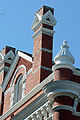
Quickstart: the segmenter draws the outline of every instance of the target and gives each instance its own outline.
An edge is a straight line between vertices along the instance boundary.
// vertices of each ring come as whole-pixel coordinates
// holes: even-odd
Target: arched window
[[[18,78],[16,85],[16,102],[18,102],[22,97],[22,90],[23,80],[22,82],[23,75],[21,74]]]
[[[19,101],[22,97],[23,84],[23,74],[20,74],[14,87],[14,104]]]
[[[11,92],[10,103],[10,107],[11,107],[21,99],[25,96],[25,88],[26,74],[26,67],[24,65],[20,65],[15,72],[12,78],[11,87]],[[23,72],[18,72],[21,68],[22,70],[21,71]],[[19,74],[16,73],[21,73]]]

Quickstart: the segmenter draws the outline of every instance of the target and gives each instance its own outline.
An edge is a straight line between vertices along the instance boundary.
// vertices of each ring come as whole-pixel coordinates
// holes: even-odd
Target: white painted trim
[[[53,30],[51,30],[47,28],[42,27],[37,31],[36,31],[32,37],[33,39],[37,38],[35,37],[39,35],[39,33],[43,32],[41,33],[46,34],[50,36],[54,36],[52,35],[56,32]]]
[[[7,72],[8,72],[8,71],[10,67],[4,66],[2,67],[0,67],[0,75],[3,71]]]
[[[23,76],[23,82],[25,80],[28,75],[32,72],[32,68],[26,73],[27,74]],[[13,89],[13,85],[12,88],[10,85],[10,89],[9,87],[4,93],[4,97],[7,93],[8,95],[8,91],[9,92]]]
[[[80,84],[73,82],[69,80],[57,80],[59,81],[54,81],[44,86],[43,89],[47,96],[50,101],[54,101],[54,99],[55,97],[63,95],[68,96],[72,98],[75,98],[73,97],[80,99]]]
[[[73,65],[67,64],[55,64],[54,66],[53,64],[52,70],[55,71],[57,69],[63,68],[67,68],[71,70],[72,70],[74,75],[80,76],[80,70],[77,70]]]
[[[13,59],[14,59],[14,54],[12,50],[10,50],[4,57],[4,62],[11,64]],[[9,56],[12,60],[8,60]]]
[[[54,72],[56,69],[63,68],[67,68],[73,71],[74,72],[76,70],[75,67],[69,64],[55,64],[52,68]]]
[[[74,111],[74,108],[70,106],[66,105],[57,105],[59,106],[54,106],[52,109],[53,113],[58,110],[64,110],[62,109],[68,110],[72,112]]]
[[[57,22],[54,16],[49,9],[48,12],[47,12],[42,16],[37,13],[36,15],[39,20],[38,24],[37,22],[36,24],[37,20],[35,23],[35,25],[32,25],[32,30],[34,30],[35,31],[40,25],[44,23],[45,24],[52,25],[50,26],[55,26]],[[51,21],[49,21],[45,20],[49,17],[50,19],[51,17]],[[33,23],[34,23],[34,22],[33,21]]]
[[[45,66],[38,66],[40,67],[36,68],[36,70],[31,73],[34,74],[38,71],[38,70],[42,68],[43,69],[49,71],[53,72],[52,71],[52,69]]]
[[[3,65],[4,61],[4,54],[0,51],[1,60],[0,63],[0,67]]]
[[[6,66],[4,66],[5,73],[6,71],[7,73],[10,67]]]
[[[6,118],[12,113],[15,111],[26,102],[37,93],[42,89],[44,85],[45,85],[54,79],[53,73],[51,74],[43,81],[34,88],[23,98],[14,105],[5,113],[0,117],[0,120],[4,120]]]
[[[77,70],[73,71],[73,74],[79,76],[80,76],[80,70],[75,69]]]
[[[18,55],[23,58],[32,63],[32,57],[29,56],[19,51],[18,50]]]
[[[2,91],[4,92],[9,81],[14,70],[16,66],[19,59],[18,52],[14,60],[13,59],[13,63],[12,63],[10,68],[6,76],[2,85]]]
[[[4,93],[4,96],[8,94],[12,89],[12,87],[8,88]]]
[[[2,91],[4,92],[9,81],[14,70],[20,57],[21,57],[31,62],[32,62],[32,57],[29,56],[24,54],[25,53],[23,53],[19,51],[17,51],[15,58],[12,63],[8,72],[2,84]]]
[[[22,68],[24,68],[24,73],[25,71],[24,75],[25,73],[26,75],[26,68],[23,64],[19,66],[16,70],[12,78],[11,86],[12,86],[16,75],[18,71]]]
[[[48,53],[52,53],[54,51],[44,48],[40,48],[33,56],[33,57],[41,51],[48,52]]]
[[[55,26],[57,22],[54,16],[50,10],[48,10],[42,17],[43,20],[45,20],[49,17],[51,21],[49,22],[53,22],[53,23]]]
[[[39,111],[41,116],[42,116],[41,111],[42,113],[42,110],[47,113],[46,107],[47,107],[50,102],[49,100],[47,103],[46,103],[34,112],[29,116],[26,118],[29,119],[33,116],[38,114]],[[53,114],[52,112],[51,114]],[[45,109],[44,110],[44,108],[45,108]],[[48,110],[48,112],[49,112],[49,111]],[[46,117],[47,117],[47,116],[46,115]],[[41,120],[42,120],[42,119],[41,118]],[[45,118],[45,120],[46,120],[46,119]]]
[[[61,105],[57,106],[54,106],[52,109],[53,113],[54,112],[57,110],[62,110],[63,109],[68,110],[72,112],[72,115],[79,116],[80,118],[80,112],[76,112],[76,111],[73,107],[66,105]]]

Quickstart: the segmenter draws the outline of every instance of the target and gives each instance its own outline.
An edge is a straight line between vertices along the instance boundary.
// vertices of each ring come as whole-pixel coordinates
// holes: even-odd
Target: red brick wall
[[[55,72],[55,80],[69,80],[75,82],[80,83],[80,76],[73,75],[73,73],[70,69],[64,68],[59,68],[61,69],[56,69]],[[67,110],[58,110],[60,111],[55,111],[54,114],[54,120],[80,120],[80,117],[79,117],[72,115],[72,112]],[[59,96],[55,98],[54,106],[59,105],[68,105],[73,107],[74,102],[75,101],[70,98],[66,96]],[[78,109],[80,108],[78,104],[77,110],[80,110]]]
[[[24,60],[26,59],[20,58],[16,68],[13,74],[15,73],[15,72],[20,65],[24,65],[26,68],[26,72],[32,67],[32,63],[28,61]],[[4,98],[4,112],[5,112],[9,109],[10,105],[10,97],[11,97],[10,93],[9,93],[5,95]],[[21,73],[24,74],[24,72],[25,72],[23,68],[20,68],[16,75],[14,80],[14,84],[15,84],[18,77]],[[10,87],[12,80],[13,75],[12,75],[11,79],[8,85],[6,90]],[[28,90],[27,94],[29,92]],[[25,92],[26,94],[26,91]]]
[[[14,115],[15,116],[17,114],[24,108],[28,105],[39,96],[43,93],[43,91],[39,91],[37,94],[27,101],[25,101],[27,102],[23,105],[18,109],[16,109],[18,110],[13,113],[7,118],[4,120],[10,120],[12,118],[10,117]]]
[[[9,110],[10,106],[10,101],[11,93],[9,91],[8,94],[7,93],[4,97],[4,105],[3,114],[8,111],[6,110]]]
[[[55,80],[72,80],[73,72],[69,69],[65,68],[61,68],[56,70],[55,71]]]
[[[80,117],[72,115],[72,112],[71,112],[67,110],[58,110],[60,111],[56,111],[54,114],[54,116],[53,120],[80,120]]]

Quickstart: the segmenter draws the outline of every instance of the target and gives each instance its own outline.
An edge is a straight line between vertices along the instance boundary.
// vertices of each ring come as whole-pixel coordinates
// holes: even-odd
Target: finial
[[[67,45],[68,43],[65,39],[63,42],[63,45]]]
[[[68,64],[72,64],[70,65],[74,64],[75,61],[72,55],[69,50],[68,42],[65,40],[63,42],[63,46],[62,44],[61,49],[58,53],[54,59],[54,62],[57,64],[61,64],[63,63]]]
[[[68,43],[65,39],[63,42],[63,46],[62,44],[61,48],[69,48],[68,44],[67,46]]]

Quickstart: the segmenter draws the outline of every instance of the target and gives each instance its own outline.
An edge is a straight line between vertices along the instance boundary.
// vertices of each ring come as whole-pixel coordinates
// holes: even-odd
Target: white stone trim
[[[55,18],[54,17],[54,16],[50,10],[47,10],[49,11],[45,13],[42,17],[43,20],[47,20],[45,19],[50,18],[50,22],[54,22],[53,23],[55,26],[57,22]]]
[[[56,32],[53,30],[51,30],[47,28],[41,27],[37,32],[36,31],[32,37],[34,39],[41,33],[46,34],[50,36],[54,36],[52,35]]]
[[[24,54],[25,53],[23,53],[19,51],[17,51],[16,55],[13,61],[7,74],[2,84],[2,88],[3,92],[4,92],[9,81],[14,70],[20,57],[21,57],[31,62],[32,62],[32,57],[29,56]]]
[[[18,55],[23,58],[32,63],[32,57],[29,56],[19,51],[18,50]]]
[[[79,76],[80,76],[80,70],[77,70],[76,67],[74,72],[73,70],[73,74]]]
[[[0,75],[3,71],[7,72],[8,72],[8,71],[10,67],[4,66],[0,68]]]
[[[14,54],[12,50],[10,50],[4,57],[4,62],[11,64],[13,59],[14,59]],[[12,60],[8,60],[9,56],[11,59]]]
[[[80,84],[67,80],[57,80],[59,81],[54,81],[46,85],[45,85],[43,89],[46,94],[47,94],[47,96],[50,101],[54,101],[54,99],[55,97],[63,95],[71,97],[72,99],[75,98],[76,98],[80,99]]]
[[[41,51],[46,51],[44,52],[52,53],[54,51],[44,48],[40,48],[33,56],[33,57]]]
[[[22,99],[25,95],[25,84],[26,74],[25,76],[26,72],[26,67],[23,65],[19,66],[20,67],[16,70],[15,75],[16,75],[18,71],[21,67],[24,68],[25,74],[24,72],[24,76],[23,74],[20,75],[16,85],[13,84],[15,76],[14,75],[11,85],[11,89],[12,87],[11,92],[10,105],[11,108],[12,106],[12,105],[18,102],[18,87],[20,80],[22,85],[21,93],[22,93],[21,97]],[[21,80],[21,78],[22,78],[22,79]]]
[[[16,70],[12,78],[11,86],[12,86],[16,75],[18,71],[22,68],[24,69],[24,76],[26,73],[26,68],[23,64],[19,66]]]
[[[12,87],[10,87],[4,92],[4,96],[8,94],[12,89]]]
[[[71,65],[67,64],[55,64],[52,68],[54,72],[56,69],[63,68],[67,68],[73,71],[75,71],[75,67]]]
[[[30,74],[32,71],[32,67],[26,74],[26,76]]]
[[[75,112],[79,101],[79,99],[77,98],[74,99],[74,103],[73,107],[75,110]]]
[[[19,59],[18,53],[13,61],[13,63],[12,63],[10,68],[6,76],[2,85],[2,90],[4,93],[4,89],[5,90],[8,83],[15,68]]]
[[[0,50],[0,59],[1,57],[0,63],[0,67],[3,65],[4,61],[4,55]]]
[[[53,72],[52,71],[52,69],[45,66],[38,66],[40,67],[36,68],[36,70],[31,73],[34,74],[38,71],[38,70],[42,68],[43,69],[49,71]]]
[[[2,67],[0,67],[0,75],[4,70],[4,66]]]
[[[26,84],[24,82],[27,76],[32,72],[32,68],[26,73],[27,74],[23,76],[23,84]],[[8,95],[8,91],[9,92],[13,89],[13,85],[12,87],[10,86],[4,93],[4,97],[7,93]],[[23,89],[25,89],[24,87]],[[24,95],[23,94],[23,96],[24,96]]]
[[[64,110],[62,109],[68,110],[72,112],[74,111],[74,108],[70,106],[66,105],[57,105],[59,106],[54,106],[52,109],[53,113],[58,110]]]
[[[6,66],[4,66],[5,73],[6,71],[7,73],[10,67]]]
[[[78,70],[73,66],[69,64],[55,64],[54,66],[53,64],[52,70],[55,71],[56,69],[63,68],[67,68],[71,70],[72,70],[74,75],[80,76],[80,70]]]
[[[42,23],[47,24],[53,26],[55,26],[57,22],[54,16],[50,10],[49,10],[42,16],[37,13],[36,12],[36,17],[37,17],[39,21],[38,22],[34,20],[32,27],[32,31],[33,29],[35,31]],[[50,21],[45,20],[48,18],[50,18]],[[35,23],[35,24],[34,25],[34,23]]]
[[[63,109],[68,110],[72,112],[72,115],[79,116],[80,118],[80,112],[76,112],[76,111],[73,107],[66,105],[61,105],[57,106],[54,106],[52,109],[53,113],[54,112],[57,110],[62,110]]]
[[[44,116],[44,120],[47,120],[47,113],[50,113],[50,116],[48,117],[51,117],[53,113],[52,112],[50,109],[51,109],[50,101],[49,101],[46,103],[38,109],[25,119],[26,120],[30,120],[31,119],[32,120],[33,115],[35,118],[35,120],[40,119],[38,120],[42,120],[42,116]],[[50,111],[47,111],[47,107],[49,110]]]
[[[15,111],[27,101],[37,93],[42,89],[44,85],[45,85],[54,79],[54,77],[53,73],[51,74],[43,81],[34,88],[23,98],[19,101],[13,106],[5,113],[0,117],[0,120],[3,120],[8,117],[11,113]]]

